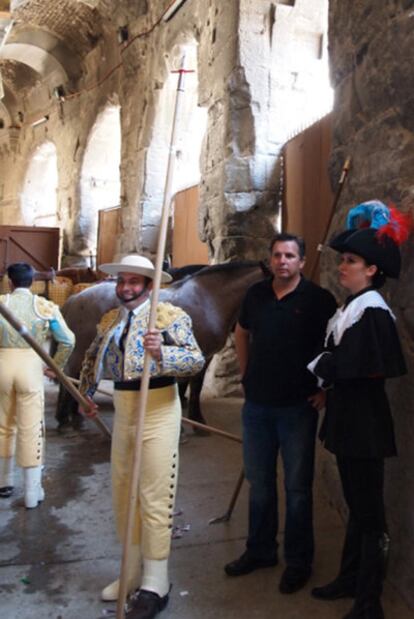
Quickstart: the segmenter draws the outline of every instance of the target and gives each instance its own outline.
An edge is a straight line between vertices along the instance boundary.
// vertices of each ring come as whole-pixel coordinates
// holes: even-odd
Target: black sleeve
[[[388,378],[402,375],[407,372],[395,323],[388,311],[378,308],[367,308],[359,321],[346,330],[338,346],[333,349],[333,364],[334,380],[344,380],[358,378],[372,378],[379,377]]]
[[[248,291],[245,296],[242,303],[238,319],[238,322],[243,329],[249,330],[250,326],[249,318],[250,312],[249,313],[250,301],[250,291]]]
[[[323,328],[323,332],[325,333],[327,324],[329,320],[337,310],[337,303],[333,295],[328,291],[323,289],[324,296],[323,297],[323,303],[321,303],[321,314],[320,316]]]
[[[337,309],[337,303],[333,295],[328,291],[324,289],[320,289],[320,296],[318,301],[317,330],[318,335],[313,353],[315,357],[324,350],[324,345],[326,330],[329,319],[333,316]]]
[[[319,358],[314,368],[313,367],[313,372],[322,382],[322,387],[327,388],[331,386],[335,379],[335,361],[334,356],[331,352],[325,351],[319,355]]]

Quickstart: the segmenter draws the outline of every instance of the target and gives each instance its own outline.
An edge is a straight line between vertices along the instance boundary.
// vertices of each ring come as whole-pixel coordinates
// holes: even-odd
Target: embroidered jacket
[[[75,345],[75,336],[66,324],[57,305],[40,296],[35,295],[27,288],[17,288],[11,294],[1,295],[0,300],[13,314],[19,322],[25,325],[29,332],[39,344],[43,344],[50,335],[57,343],[57,350],[54,356],[55,363],[62,369],[65,365]],[[30,346],[4,318],[0,315],[0,348],[30,348]]]
[[[140,378],[143,372],[144,354],[143,338],[148,329],[150,303],[149,299],[135,309],[124,345],[124,353],[120,347],[120,342],[127,320],[127,310],[123,307],[109,311],[102,318],[97,329],[97,335],[86,353],[82,367],[80,391],[92,396],[101,378],[106,378],[116,381],[126,381]],[[159,362],[152,359],[150,367],[150,377],[165,376],[189,376],[198,373],[204,365],[204,358],[192,332],[191,318],[180,308],[168,303],[159,303],[157,307],[156,328],[162,332],[164,343],[161,347],[162,356]]]

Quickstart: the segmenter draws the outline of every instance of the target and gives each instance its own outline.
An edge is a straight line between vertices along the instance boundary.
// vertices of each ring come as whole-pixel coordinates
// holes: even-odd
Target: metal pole
[[[116,619],[125,619],[125,604],[127,593],[127,584],[128,578],[127,571],[129,550],[131,543],[141,464],[143,427],[147,403],[150,372],[151,355],[145,350],[143,373],[141,379],[141,388],[139,393],[134,455],[129,490],[128,510],[124,537],[119,590],[116,613]],[[154,278],[153,282],[148,330],[154,329],[156,320],[156,314],[161,280],[162,266],[166,243],[171,196],[178,124],[182,106],[182,95],[184,91],[185,65],[185,56],[183,56],[179,73],[177,92],[170,145],[170,149],[164,193],[164,197],[158,241]]]
[[[87,410],[90,408],[90,404],[74,386],[55,362],[43,349],[39,343],[34,339],[28,331],[25,325],[19,322],[5,305],[0,302],[0,313],[29,345],[41,358],[49,368],[53,370],[58,380],[69,392],[72,396],[80,405],[83,409]],[[106,436],[111,436],[111,432],[104,422],[97,416],[92,419]]]
[[[219,517],[213,518],[209,521],[209,524],[215,524],[229,521],[233,512],[236,503],[242,487],[245,477],[244,469],[242,469],[240,473],[232,496],[227,510],[224,515]]]

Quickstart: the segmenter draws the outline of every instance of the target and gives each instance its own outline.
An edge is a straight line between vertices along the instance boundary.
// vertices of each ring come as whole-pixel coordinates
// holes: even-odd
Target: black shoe
[[[81,431],[85,429],[85,426],[84,417],[80,415],[79,415],[72,417],[72,425],[73,429],[77,431]]]
[[[73,433],[73,429],[71,425],[70,421],[65,421],[63,422],[59,422],[57,427],[56,429],[57,433],[64,435],[65,434]]]
[[[343,598],[351,597],[355,597],[356,593],[356,585],[346,584],[338,578],[324,586],[318,587],[312,589],[311,594],[314,598],[322,600],[335,600]]]
[[[351,610],[343,619],[384,619],[384,613],[380,601],[376,599],[369,602],[363,604],[356,602]]]
[[[303,588],[308,581],[310,577],[311,573],[311,568],[307,567],[305,568],[297,567],[293,567],[287,566],[285,570],[282,575],[279,585],[279,592],[286,594],[293,593]]]
[[[9,498],[13,493],[14,487],[10,486],[0,487],[0,498]]]
[[[254,570],[273,566],[277,565],[278,561],[277,557],[270,559],[256,559],[250,556],[247,551],[237,559],[225,565],[224,570],[227,575],[232,576],[241,576],[253,572]]]
[[[166,607],[169,599],[169,593],[162,597],[161,597],[155,592],[139,589],[130,599],[130,609],[127,613],[127,619],[152,619]]]

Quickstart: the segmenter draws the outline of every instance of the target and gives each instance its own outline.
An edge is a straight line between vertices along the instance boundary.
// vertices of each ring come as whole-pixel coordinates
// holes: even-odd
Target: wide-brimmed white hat
[[[130,254],[122,258],[120,262],[116,263],[106,263],[99,266],[99,270],[110,275],[118,275],[120,272],[133,273],[139,274],[153,279],[155,274],[155,268],[152,262],[146,257],[135,254]],[[168,283],[172,281],[172,277],[167,273],[163,271],[161,275],[161,283]]]

